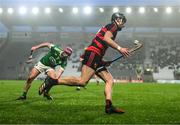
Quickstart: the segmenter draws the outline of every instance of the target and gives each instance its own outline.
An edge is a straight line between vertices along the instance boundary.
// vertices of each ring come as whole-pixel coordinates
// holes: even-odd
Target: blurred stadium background
[[[0,0],[0,70],[1,68],[0,79],[25,79],[29,70],[34,64],[29,65],[25,63],[32,45],[36,45],[44,41],[49,41],[60,44],[63,46],[69,45],[73,47],[74,51],[66,71],[63,75],[79,75],[78,69],[79,65],[79,57],[82,53],[84,48],[89,44],[95,34],[102,25],[110,22],[110,17],[113,12],[123,12],[127,17],[128,21],[124,30],[118,34],[117,39],[122,46],[128,47],[136,39],[144,43],[144,48],[139,51],[139,52],[128,59],[115,63],[110,69],[115,79],[125,81],[136,81],[137,78],[136,73],[137,68],[140,68],[143,72],[143,81],[173,82],[179,82],[180,76],[180,17],[180,0],[150,0],[152,1],[144,0],[137,0],[133,1],[127,0],[110,0],[112,1],[104,0],[92,0],[87,1],[75,0],[77,1],[69,0],[68,1],[62,0],[30,0],[26,1],[18,0]],[[118,56],[118,53],[110,49],[105,58],[109,60]],[[48,50],[44,49],[35,53],[36,61]],[[42,74],[39,78],[44,78]]]

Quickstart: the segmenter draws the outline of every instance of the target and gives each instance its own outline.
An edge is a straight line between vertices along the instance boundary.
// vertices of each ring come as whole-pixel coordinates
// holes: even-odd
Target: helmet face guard
[[[64,51],[68,56],[72,56],[71,55],[73,51],[71,47],[66,47],[65,49],[64,47]]]
[[[123,21],[121,22],[126,23],[127,20],[125,16],[123,15],[125,14],[119,13],[113,13],[112,17],[111,18],[111,22],[115,21],[117,18],[123,19],[121,20]]]
[[[120,13],[116,12],[118,13],[113,13],[112,17],[111,18],[111,22],[115,22],[117,26],[116,20],[118,19],[122,19],[122,22],[123,24],[126,23],[127,20],[125,16],[123,15],[125,14]],[[118,29],[119,32],[123,27],[119,28]]]
[[[73,51],[71,47],[66,47],[66,49],[65,47],[61,53],[60,52],[60,57],[63,58],[70,57]]]

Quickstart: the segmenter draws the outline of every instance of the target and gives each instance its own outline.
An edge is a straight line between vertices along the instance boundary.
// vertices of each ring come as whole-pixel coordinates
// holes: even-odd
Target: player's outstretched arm
[[[32,47],[31,50],[32,51],[34,51],[40,48],[46,47],[51,48],[52,44],[48,42],[44,42],[40,44]]]
[[[111,32],[109,31],[108,30],[105,34],[104,38],[104,42],[105,40],[108,44],[109,45],[113,48],[119,51],[123,56],[128,57],[130,54],[128,50],[128,48],[124,48],[120,46],[114,41],[111,39],[113,36]]]

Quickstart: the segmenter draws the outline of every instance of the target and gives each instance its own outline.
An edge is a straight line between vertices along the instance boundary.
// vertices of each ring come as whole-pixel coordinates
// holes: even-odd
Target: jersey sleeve
[[[50,49],[55,46],[54,44],[50,44]]]
[[[55,53],[59,53],[60,54],[63,50],[59,47],[61,46],[55,45],[52,44],[51,50],[50,48],[52,54],[54,55]]]
[[[51,44],[50,47],[51,51],[54,51],[56,47],[54,44]]]
[[[54,53],[55,51],[55,47],[57,47],[53,44],[49,45],[51,46],[50,49],[51,53]]]

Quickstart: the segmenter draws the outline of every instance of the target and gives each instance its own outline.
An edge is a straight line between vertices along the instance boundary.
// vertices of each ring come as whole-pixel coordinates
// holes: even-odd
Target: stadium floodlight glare
[[[0,9],[0,14],[4,13],[3,12],[3,9],[1,7]]]
[[[63,9],[61,8],[59,8],[59,12],[62,13],[63,13]]]
[[[77,7],[73,7],[72,12],[75,14],[77,14],[79,10],[78,9]]]
[[[115,13],[119,11],[120,10],[116,7],[113,8],[113,13]]]
[[[172,8],[171,7],[167,7],[166,10],[167,15],[168,14],[172,13]]]
[[[132,8],[131,7],[127,7],[126,9],[126,13],[131,13],[132,12]]]
[[[157,13],[158,12],[158,8],[153,8],[154,12]]]
[[[92,8],[88,6],[84,7],[84,13],[87,14],[91,14],[92,10]]]
[[[25,7],[20,7],[19,10],[19,14],[23,15],[27,13],[27,8]]]
[[[14,11],[13,8],[8,8],[7,11],[9,14],[13,14]]]
[[[103,8],[99,8],[99,10],[102,14],[104,11],[104,9]]]
[[[46,14],[50,14],[51,12],[51,10],[48,6],[46,9],[45,7],[45,12]]]
[[[139,13],[143,14],[144,12],[145,14],[145,8],[144,7],[140,7],[139,9]]]
[[[37,15],[39,12],[39,8],[37,7],[33,7],[32,9],[32,13],[35,15]]]

